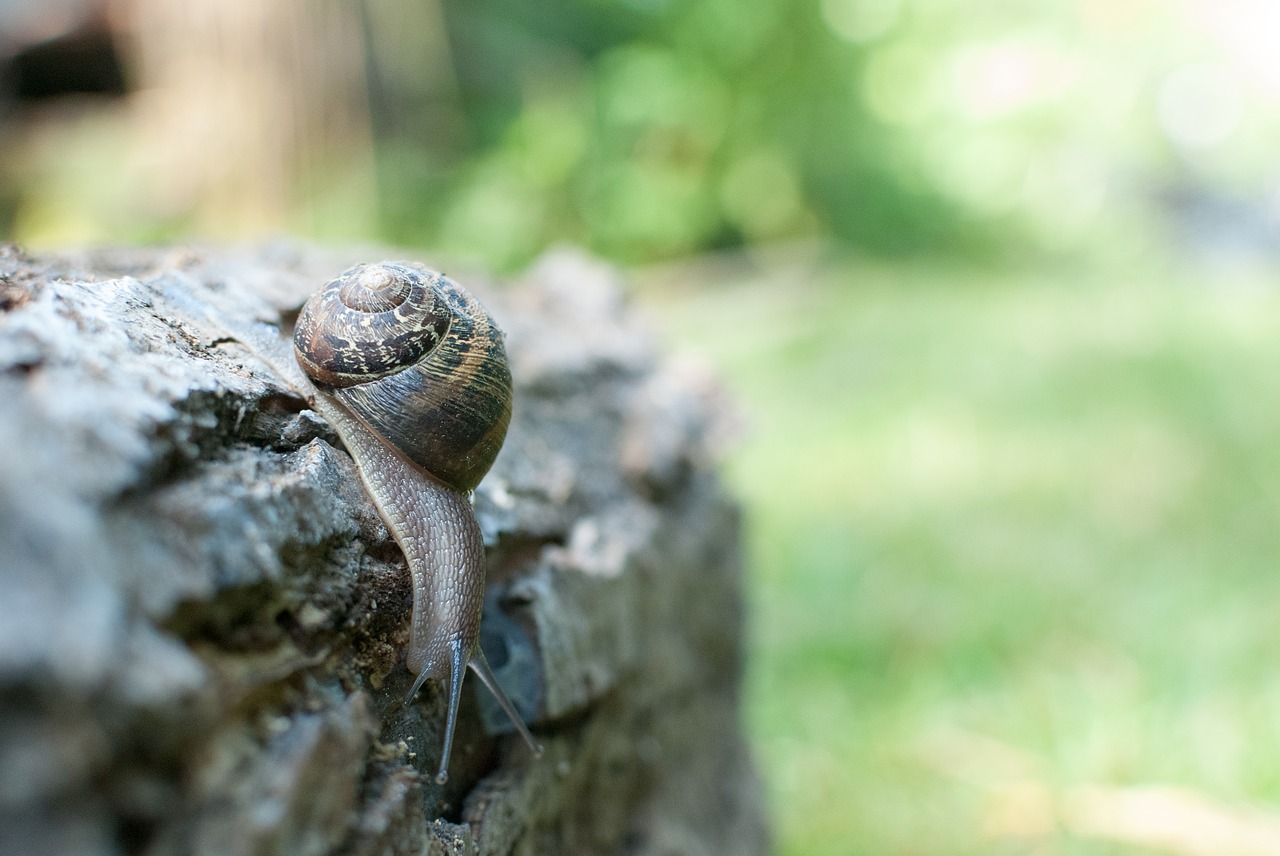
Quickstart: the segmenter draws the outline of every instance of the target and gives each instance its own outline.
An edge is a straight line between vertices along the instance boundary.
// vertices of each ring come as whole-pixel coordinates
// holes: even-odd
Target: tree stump
[[[442,689],[429,684],[413,705],[402,702],[411,677],[403,662],[412,599],[403,559],[365,494],[338,437],[232,331],[256,321],[288,327],[306,295],[351,263],[379,259],[291,245],[242,250],[121,250],[39,258],[0,248],[0,854],[43,854],[753,854],[768,850],[756,781],[739,724],[742,604],[738,514],[711,467],[718,410],[711,386],[661,360],[625,306],[609,269],[571,253],[549,255],[515,283],[464,280],[504,327],[517,390],[507,445],[474,497],[487,547],[489,574],[482,643],[504,686],[527,714],[546,754],[533,759],[474,677],[468,683],[449,782],[434,783],[444,716]]]

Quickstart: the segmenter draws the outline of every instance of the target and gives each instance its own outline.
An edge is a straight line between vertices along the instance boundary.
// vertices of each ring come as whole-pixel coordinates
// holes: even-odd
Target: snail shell
[[[411,699],[427,679],[447,681],[449,704],[438,782],[446,781],[463,677],[469,665],[497,698],[535,754],[541,752],[494,677],[478,645],[485,572],[484,544],[468,496],[490,468],[503,443],[511,417],[511,377],[500,330],[482,306],[463,288],[440,274],[398,262],[352,267],[312,296],[303,307],[294,334],[296,360],[316,388],[315,406],[342,438],[378,511],[408,560],[415,600],[406,663],[417,676],[407,698]]]
[[[483,307],[465,290],[442,275],[395,263],[352,267],[306,302],[293,336],[299,363],[312,380],[390,444],[435,478],[460,491],[473,490],[491,467],[504,441],[511,417],[511,378],[501,333]]]

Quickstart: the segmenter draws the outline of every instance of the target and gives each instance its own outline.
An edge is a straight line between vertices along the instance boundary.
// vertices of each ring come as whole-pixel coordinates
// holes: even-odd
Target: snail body
[[[469,496],[491,466],[504,440],[511,416],[511,379],[500,330],[480,304],[460,286],[441,275],[397,262],[352,267],[312,296],[303,307],[294,334],[295,359],[316,389],[312,403],[340,436],[356,464],[365,489],[409,563],[414,601],[407,665],[417,676],[407,698],[411,699],[427,679],[447,682],[449,701],[443,751],[437,781],[445,782],[465,670],[469,666],[494,694],[535,754],[541,752],[494,677],[478,645],[485,576],[485,555],[481,534]]]

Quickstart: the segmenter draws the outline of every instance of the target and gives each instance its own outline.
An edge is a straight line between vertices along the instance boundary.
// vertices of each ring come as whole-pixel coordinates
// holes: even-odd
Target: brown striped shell
[[[350,268],[312,296],[302,308],[293,339],[299,364],[318,387],[369,426],[379,436],[430,475],[457,490],[471,491],[488,471],[502,446],[511,417],[511,379],[501,332],[485,309],[463,288],[441,274],[405,264],[387,262]]]

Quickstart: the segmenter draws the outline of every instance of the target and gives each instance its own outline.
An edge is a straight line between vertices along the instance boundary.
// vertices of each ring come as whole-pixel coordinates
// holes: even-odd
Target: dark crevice
[[[122,96],[127,91],[124,67],[111,34],[101,22],[92,22],[85,27],[27,47],[11,57],[6,74],[13,92],[19,100],[34,101],[75,94]]]
[[[284,635],[273,616],[286,609],[287,595],[275,581],[260,581],[249,585],[225,587],[209,598],[183,600],[162,624],[163,629],[187,642],[211,644],[223,651],[240,652],[262,651],[278,646]]]

